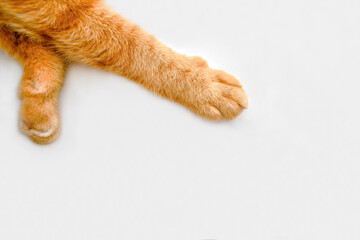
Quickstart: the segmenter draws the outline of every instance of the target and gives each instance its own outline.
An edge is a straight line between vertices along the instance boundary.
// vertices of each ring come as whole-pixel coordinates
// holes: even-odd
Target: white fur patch
[[[45,132],[41,132],[36,130],[31,129],[30,132],[32,134],[40,137],[44,137],[43,138],[51,136],[54,131],[54,129],[51,129]]]

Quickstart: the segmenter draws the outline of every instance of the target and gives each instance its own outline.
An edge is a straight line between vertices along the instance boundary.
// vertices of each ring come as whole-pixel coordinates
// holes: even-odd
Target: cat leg
[[[60,125],[58,111],[58,98],[64,75],[64,60],[51,50],[45,47],[41,44],[30,40],[26,37],[18,34],[3,26],[0,31],[1,46],[10,54],[16,57],[24,66],[24,73],[19,88],[20,99],[22,100],[20,114],[20,129],[36,143],[45,144],[52,142],[58,137]]]
[[[24,74],[20,84],[20,97],[22,100],[20,115],[21,113],[21,121],[20,126],[22,131],[31,138],[34,142],[42,144],[50,143],[56,140],[59,134],[60,128],[60,123],[58,111],[58,99],[64,76],[64,60],[55,53],[41,45],[32,43],[28,46],[27,53],[29,54],[24,65]]]
[[[56,32],[52,32],[51,36],[55,41],[58,49],[71,59],[81,61],[93,66],[124,76],[137,82],[146,88],[162,96],[184,105],[203,117],[216,120],[221,118],[230,119],[237,117],[248,104],[247,98],[242,86],[236,78],[222,71],[211,69],[204,60],[198,57],[188,57],[177,53],[162,44],[153,37],[131,22],[112,11],[101,2],[95,8],[89,10],[76,20],[72,27],[63,28]]]

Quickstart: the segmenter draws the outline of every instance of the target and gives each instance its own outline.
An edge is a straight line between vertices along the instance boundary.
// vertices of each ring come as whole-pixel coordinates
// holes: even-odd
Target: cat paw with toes
[[[234,77],[222,71],[216,70],[210,70],[203,84],[203,89],[200,93],[195,95],[195,104],[190,108],[197,113],[202,116],[209,119],[214,120],[224,119],[231,120],[237,117],[242,111],[248,107],[248,100],[246,94],[239,81]]]
[[[59,134],[60,130],[58,113],[56,109],[56,103],[50,99],[46,98],[33,97],[23,98],[21,109],[21,113],[20,127],[21,131],[25,134],[32,140],[37,143],[42,144],[46,144],[51,143],[56,140]]]

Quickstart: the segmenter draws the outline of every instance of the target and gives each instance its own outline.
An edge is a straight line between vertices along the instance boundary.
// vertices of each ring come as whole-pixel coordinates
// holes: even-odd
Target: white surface
[[[199,118],[183,107],[155,96],[128,80],[81,65],[71,66],[61,97],[62,134],[56,143],[48,146],[37,146],[17,131],[19,101],[16,96],[16,89],[22,73],[21,66],[1,51],[0,56],[0,240],[70,240],[74,239],[179,240],[216,239],[220,240],[311,239],[317,240],[360,239],[360,214],[359,85],[360,43],[359,24],[359,1],[291,0],[258,1],[226,0],[221,1],[113,0],[107,2],[125,16],[136,22],[167,44],[184,53],[203,56],[213,67],[223,69],[239,77],[247,90],[250,100],[250,108],[236,121],[213,123]]]

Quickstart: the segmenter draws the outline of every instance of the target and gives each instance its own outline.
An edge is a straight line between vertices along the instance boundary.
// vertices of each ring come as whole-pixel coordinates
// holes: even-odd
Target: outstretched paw
[[[248,100],[246,94],[241,85],[239,81],[234,77],[227,73],[223,71],[218,70],[206,69],[205,79],[203,79],[201,89],[195,98],[195,103],[191,107],[193,111],[206,118],[213,120],[218,120],[222,118],[226,119],[231,120],[237,117],[242,111],[248,107]]]

